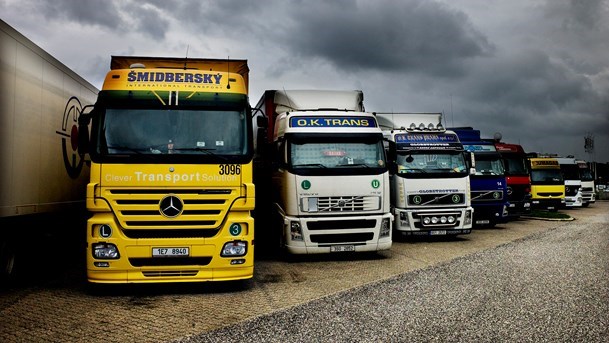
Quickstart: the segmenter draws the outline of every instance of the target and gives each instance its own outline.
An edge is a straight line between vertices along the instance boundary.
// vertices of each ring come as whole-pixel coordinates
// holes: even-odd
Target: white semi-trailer
[[[39,270],[47,270],[61,251],[51,244],[43,245],[34,242],[53,242],[48,237],[59,237],[63,240],[69,227],[71,235],[78,235],[84,224],[77,228],[78,219],[85,219],[85,189],[89,174],[89,166],[77,152],[78,118],[83,107],[95,101],[98,90],[92,85],[6,23],[0,19],[0,227],[0,280],[14,280],[22,261],[38,257],[42,259]]]

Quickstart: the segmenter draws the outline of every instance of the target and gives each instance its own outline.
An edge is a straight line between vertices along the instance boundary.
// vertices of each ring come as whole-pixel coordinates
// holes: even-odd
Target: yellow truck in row
[[[532,208],[552,211],[556,211],[565,206],[565,188],[564,179],[562,175],[559,162],[556,158],[544,157],[529,157],[530,164],[531,186],[531,200]]]
[[[254,208],[255,192],[252,171],[253,146],[251,110],[248,97],[248,68],[246,60],[227,60],[124,56],[112,56],[111,66],[94,106],[84,111],[79,120],[82,133],[90,125],[90,135],[81,134],[79,147],[82,155],[89,153],[91,174],[86,190],[86,206],[91,213],[86,230],[86,269],[88,282],[95,284],[120,283],[149,283],[244,280],[252,278],[254,269],[254,221],[251,213]]]

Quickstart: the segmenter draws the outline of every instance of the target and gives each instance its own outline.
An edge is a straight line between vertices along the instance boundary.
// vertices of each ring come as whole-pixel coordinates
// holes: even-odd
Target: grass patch
[[[540,210],[532,210],[530,214],[527,216],[540,218],[555,219],[571,219],[572,217],[568,214],[557,211],[555,212]]]

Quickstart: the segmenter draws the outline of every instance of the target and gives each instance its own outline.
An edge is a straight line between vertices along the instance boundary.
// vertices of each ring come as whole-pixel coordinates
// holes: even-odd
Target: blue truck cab
[[[471,127],[459,127],[457,128],[451,128],[458,136],[463,145],[465,150],[469,151],[474,154],[476,174],[470,175],[471,189],[471,203],[474,210],[473,221],[473,225],[479,227],[492,227],[499,223],[504,223],[508,221],[508,212],[509,204],[507,194],[507,185],[503,162],[500,154],[496,149],[493,143],[481,139],[480,131],[476,130]]]

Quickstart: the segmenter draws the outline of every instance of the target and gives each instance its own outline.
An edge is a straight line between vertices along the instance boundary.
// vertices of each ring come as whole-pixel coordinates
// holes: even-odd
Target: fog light
[[[384,219],[382,219],[381,228],[379,236],[382,237],[386,237],[390,235],[390,219],[386,218]]]
[[[230,261],[231,266],[232,265],[236,265],[243,264],[245,263],[245,259],[234,259]]]
[[[109,262],[94,262],[94,266],[102,268],[108,268],[110,266]]]
[[[408,214],[405,212],[399,212],[400,227],[401,226],[409,227],[409,221]]]
[[[472,224],[472,211],[469,211],[469,210],[465,212],[465,217],[464,224],[467,225]]]
[[[439,221],[438,217],[433,216],[431,220],[432,224],[437,224]]]
[[[426,225],[430,224],[431,220],[429,217],[425,217],[423,220],[423,223]]]
[[[240,256],[244,256],[247,252],[247,242],[243,241],[232,241],[224,244],[224,245],[221,252],[221,256],[223,257]]]
[[[440,221],[443,225],[444,224],[447,222],[447,218],[446,216],[442,216],[440,219]]]
[[[304,240],[300,223],[296,221],[291,221],[290,224],[290,235],[292,240],[300,241]]]
[[[448,219],[448,223],[452,223],[451,224],[455,222],[456,220],[457,219],[453,216],[449,216]]]

